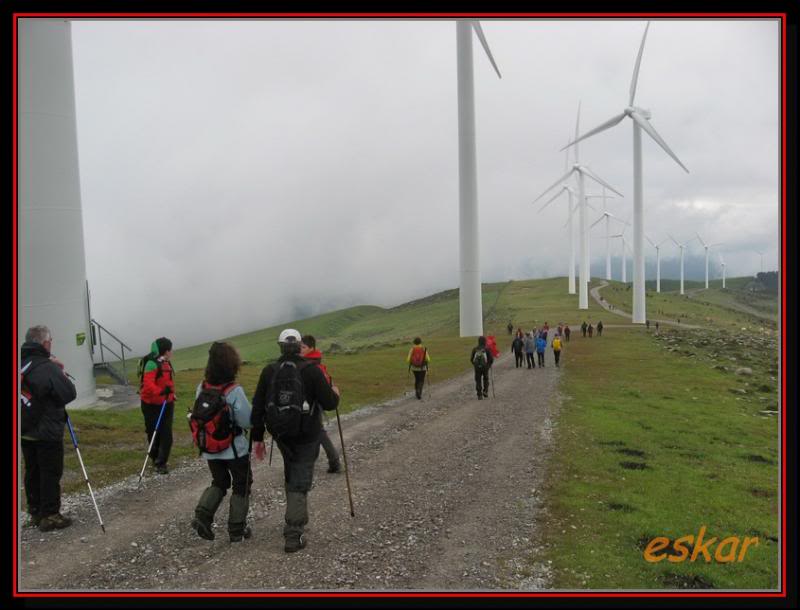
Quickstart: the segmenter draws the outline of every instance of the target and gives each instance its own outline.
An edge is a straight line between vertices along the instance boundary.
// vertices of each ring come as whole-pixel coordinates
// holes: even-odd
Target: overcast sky
[[[178,347],[260,328],[296,317],[356,304],[393,305],[458,285],[458,153],[455,23],[447,20],[347,21],[141,21],[75,21],[72,26],[83,214],[93,316],[141,352],[155,336],[170,335]],[[757,273],[762,249],[765,269],[777,269],[780,195],[780,33],[778,20],[656,20],[650,25],[635,102],[653,113],[651,123],[692,173],[688,174],[643,134],[645,230],[652,239],[689,240],[698,230],[707,242],[722,242],[728,277]],[[474,59],[482,276],[484,282],[566,275],[568,243],[565,202],[554,203],[540,215],[532,200],[564,173],[563,147],[574,132],[578,101],[582,102],[581,133],[623,111],[645,21],[483,20],[483,29],[503,77],[499,80],[475,39]],[[580,145],[581,161],[627,196],[607,203],[610,212],[626,217],[632,214],[632,128],[628,120]],[[677,277],[677,247],[662,246],[662,277]],[[604,269],[604,233],[598,225],[591,247],[596,275]],[[696,240],[690,246],[692,279],[702,279],[701,248]],[[654,264],[654,251],[648,247],[648,266]]]

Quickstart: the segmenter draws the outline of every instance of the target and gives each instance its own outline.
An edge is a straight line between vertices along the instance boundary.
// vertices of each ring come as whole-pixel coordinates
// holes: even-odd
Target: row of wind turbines
[[[705,249],[705,288],[709,281],[709,251],[723,244],[707,244],[699,234],[681,243],[670,235],[658,244],[644,234],[644,211],[642,157],[642,131],[646,132],[688,175],[689,171],[650,123],[651,111],[634,105],[641,61],[650,24],[648,20],[643,34],[632,75],[627,106],[617,115],[585,133],[580,135],[580,102],[578,108],[574,138],[561,149],[565,154],[565,174],[541,193],[533,202],[551,194],[538,211],[566,195],[567,215],[570,249],[568,279],[568,294],[576,294],[575,268],[576,264],[574,213],[578,211],[579,272],[577,292],[579,309],[588,309],[588,286],[590,279],[589,231],[605,220],[606,254],[606,279],[611,279],[610,240],[618,237],[622,242],[622,281],[626,282],[626,253],[630,248],[625,239],[625,228],[631,224],[606,210],[606,199],[624,195],[597,175],[592,169],[580,161],[578,143],[613,127],[629,117],[633,130],[633,323],[646,324],[646,304],[644,239],[656,249],[656,291],[661,292],[660,269],[660,247],[670,240],[680,249],[680,295],[684,294],[684,250],[696,237]],[[458,20],[457,25],[459,173],[460,283],[460,332],[462,337],[483,334],[479,252],[478,215],[475,138],[475,119],[472,51],[472,32],[477,35],[498,77],[502,79],[479,22],[472,20]],[[589,226],[587,218],[590,198],[603,198],[603,211],[599,218]],[[587,194],[586,178],[602,187],[602,194]],[[624,226],[619,234],[611,235],[609,224],[613,221]],[[722,287],[725,288],[725,263],[721,253],[717,252],[722,268]],[[569,167],[569,148],[574,150],[573,165]],[[577,182],[577,192],[570,180],[574,178]]]

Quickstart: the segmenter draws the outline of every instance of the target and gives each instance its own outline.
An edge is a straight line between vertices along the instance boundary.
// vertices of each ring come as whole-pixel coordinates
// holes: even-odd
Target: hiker
[[[541,337],[542,338],[546,341],[547,341],[548,332],[548,328],[545,322],[545,326],[543,326],[540,330],[537,338]]]
[[[560,367],[559,363],[562,346],[560,335],[556,334],[553,338],[551,347],[552,347],[554,355],[555,365],[556,367]]]
[[[589,338],[592,338],[594,329],[593,325],[590,323],[589,322],[588,329],[588,334]]]
[[[586,337],[587,329],[587,324],[584,320],[581,326],[581,329],[583,337]]]
[[[546,339],[540,334],[536,341],[536,345],[538,361],[540,368],[542,368],[545,366],[544,361],[544,356],[547,343]]]
[[[659,323],[657,320],[655,323],[655,329],[657,335],[659,332]]]
[[[143,359],[141,373],[140,388],[141,408],[145,421],[147,440],[149,446],[165,400],[166,404],[155,442],[153,442],[150,453],[157,474],[168,474],[167,464],[173,442],[172,427],[173,423],[175,395],[174,390],[174,374],[170,361],[172,353],[172,341],[165,337],[160,337],[151,344],[151,352]]]
[[[247,523],[250,489],[253,480],[246,432],[251,426],[251,406],[241,385],[235,381],[241,366],[241,358],[235,347],[226,342],[215,342],[211,344],[203,381],[197,386],[195,406],[190,422],[195,443],[201,451],[201,455],[207,462],[212,478],[211,485],[204,490],[197,504],[191,526],[201,538],[214,541],[215,535],[212,528],[215,514],[228,490],[232,488],[228,519],[228,533],[230,542],[238,542],[251,537],[252,533]],[[218,415],[203,426],[203,420],[198,422],[194,417],[198,410],[198,403],[202,405],[222,405],[217,411]],[[225,439],[218,439],[226,432]],[[201,434],[205,435],[201,442]]]
[[[321,371],[329,385],[333,385],[333,381],[328,373],[328,369],[322,362],[322,352],[317,349],[317,341],[313,335],[304,335],[300,342],[300,355],[307,360],[317,365]],[[324,426],[319,434],[319,443],[325,451],[325,455],[328,459],[328,472],[332,474],[342,471],[342,464],[339,460],[339,453],[334,446]]]
[[[307,495],[312,486],[314,466],[319,453],[322,423],[320,410],[333,410],[339,405],[339,391],[336,385],[329,385],[321,370],[300,357],[301,334],[295,329],[284,329],[277,338],[281,354],[276,362],[270,363],[262,370],[252,402],[252,435],[254,454],[258,460],[263,460],[265,455],[264,435],[267,423],[283,458],[286,501],[284,535],[284,552],[291,553],[306,547],[304,528],[308,521]]]
[[[486,338],[486,348],[491,354],[494,360],[500,357],[500,353],[497,347],[495,337],[492,335],[488,335]]]
[[[507,330],[509,335],[512,334],[513,330],[513,325],[511,321],[509,321],[507,326]]]
[[[570,338],[571,331],[568,324],[564,326],[564,336],[567,342],[569,342]]]
[[[603,326],[603,324],[601,320],[597,322],[597,331],[598,337],[602,336]]]
[[[560,336],[564,335],[563,334],[563,323],[560,322],[557,327],[556,334]]]
[[[475,375],[476,390],[478,399],[488,398],[489,384],[489,371],[494,361],[494,357],[490,349],[487,348],[487,339],[482,336],[478,338],[478,345],[472,349],[470,361],[473,366]]]
[[[650,321],[648,318],[646,321],[646,329],[649,330],[650,326]]]
[[[413,344],[408,353],[406,360],[409,366],[409,370],[413,372],[415,379],[415,391],[417,400],[421,400],[424,386],[424,382],[430,359],[427,349],[422,345],[421,338],[417,337],[413,340]]]
[[[27,510],[30,516],[29,525],[44,532],[68,527],[72,523],[72,519],[61,514],[61,497],[60,481],[63,475],[64,453],[64,433],[67,416],[65,406],[77,397],[76,388],[65,373],[63,364],[51,354],[53,340],[49,327],[41,325],[28,328],[21,350],[21,445],[25,467],[24,482]]]
[[[514,353],[515,357],[515,368],[520,368],[523,364],[523,351],[525,342],[523,338],[518,334],[517,335],[512,342],[511,349]]]
[[[527,366],[528,369],[536,368],[535,367],[534,355],[536,350],[536,341],[533,330],[526,337],[524,344]]]

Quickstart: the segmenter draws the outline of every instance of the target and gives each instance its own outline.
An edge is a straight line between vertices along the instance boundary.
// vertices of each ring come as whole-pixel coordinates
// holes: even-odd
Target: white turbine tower
[[[625,224],[630,224],[609,212],[605,211],[602,214],[589,228],[591,229],[605,219],[606,236],[605,234],[606,242],[606,280],[611,280],[610,248],[610,220],[613,219]]]
[[[680,295],[684,295],[684,250],[686,245],[691,242],[694,238],[690,239],[683,243],[678,242],[670,234],[669,237],[680,249]]]
[[[762,274],[764,270],[763,261],[764,253],[760,251],[756,250],[754,250],[760,257],[760,270]]]
[[[580,259],[579,284],[579,309],[588,309],[588,228],[586,220],[585,176],[622,197],[622,194],[596,175],[586,166],[580,164],[578,158],[578,152],[576,147],[575,164],[562,177],[544,191],[534,202],[545,195],[552,189],[567,180],[573,173],[577,175],[579,189],[578,196],[579,213]],[[578,119],[576,123],[576,139],[578,134],[580,107],[579,103],[578,112]],[[566,146],[560,150],[566,150]]]
[[[637,323],[646,323],[643,232],[644,234],[641,135],[642,129],[688,173],[687,169],[669,148],[650,123],[651,113],[647,110],[633,106],[643,50],[649,26],[648,21],[640,46],[632,78],[628,105],[623,112],[576,139],[572,144],[615,126],[626,117],[631,118],[633,126],[634,199],[633,204],[633,256],[634,260],[633,281],[633,311],[632,322]]]
[[[709,285],[709,250],[716,246],[722,245],[721,242],[713,244],[706,244],[700,235],[696,233],[697,238],[703,246],[705,250],[705,288],[708,289]]]
[[[501,77],[478,21],[458,20],[456,24],[457,28],[458,123],[459,139],[459,212],[460,278],[459,305],[460,337],[483,335],[483,324],[479,259],[479,242],[476,157],[474,92],[472,50],[472,34],[473,30],[480,41],[495,71]]]
[[[566,192],[568,196],[568,214],[566,226],[568,226],[570,249],[570,255],[568,275],[568,294],[576,294],[575,283],[575,250],[574,237],[573,214],[573,198],[576,194],[573,188],[564,182],[561,189],[540,208],[539,212],[543,211],[549,204]],[[565,156],[565,172],[568,166],[568,152]]]
[[[626,227],[623,227],[623,231],[619,234],[610,236],[611,239],[620,238],[621,240],[622,255],[621,274],[621,279],[622,283],[627,283],[626,274],[626,267],[627,263],[626,256],[626,242],[624,233]],[[629,223],[625,223],[626,225]]]
[[[657,244],[653,242],[650,238],[645,235],[646,238],[651,245],[655,248],[656,252],[656,265],[657,269],[656,278],[656,292],[660,294],[660,247],[670,239],[668,238],[663,240]]]
[[[718,256],[722,269],[722,289],[726,289],[726,263],[725,263],[721,253],[717,252]]]

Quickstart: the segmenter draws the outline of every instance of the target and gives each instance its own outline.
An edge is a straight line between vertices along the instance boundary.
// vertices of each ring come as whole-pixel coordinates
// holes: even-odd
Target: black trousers
[[[245,455],[238,458],[226,460],[222,459],[211,459],[207,460],[209,469],[212,475],[212,485],[222,490],[224,494],[232,486],[234,494],[245,496],[249,492],[253,479],[249,456]]]
[[[489,370],[488,368],[482,371],[476,368],[475,369],[475,376],[476,390],[479,395],[485,394],[488,395],[489,387]]]
[[[149,454],[156,466],[166,465],[169,457],[173,441],[172,428],[174,412],[174,403],[167,403],[155,440]],[[142,402],[141,409],[144,416],[148,447],[152,438],[161,409],[161,404],[155,405]]]
[[[521,351],[516,351],[514,352],[515,356],[515,362],[516,368],[522,367],[523,365],[523,352]]]
[[[416,396],[419,400],[421,398],[424,386],[424,382],[427,370],[423,370],[419,371],[412,371],[414,375],[415,381],[415,390]]]
[[[537,352],[539,366],[544,366],[544,353],[542,352]]]
[[[33,441],[22,439],[21,443],[25,467],[24,482],[28,514],[45,517],[59,513],[60,509],[60,480],[63,474],[64,446],[63,441]]]
[[[338,453],[334,445],[326,431],[323,429],[320,434],[320,443],[326,454],[328,460],[330,464],[338,462],[339,458]]]
[[[526,351],[526,359],[528,368],[535,368],[536,366],[534,359],[534,353],[527,353]]]
[[[554,355],[555,363],[557,366],[559,363],[561,350],[555,350],[553,351]]]

